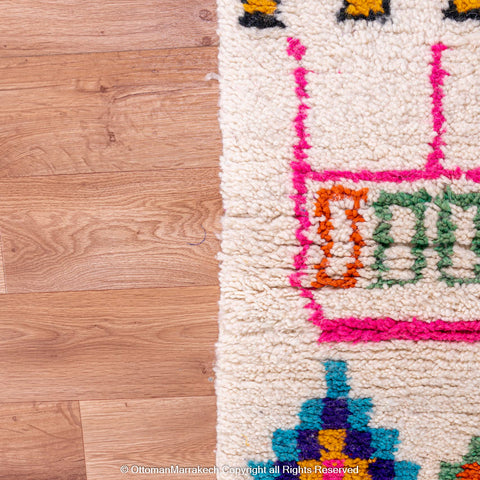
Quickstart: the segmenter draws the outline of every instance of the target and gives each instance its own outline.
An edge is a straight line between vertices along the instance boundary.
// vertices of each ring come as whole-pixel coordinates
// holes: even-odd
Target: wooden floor
[[[0,480],[110,480],[160,477],[120,472],[123,465],[164,466],[213,466],[215,442],[214,345],[217,335],[218,282],[216,257],[222,207],[219,191],[218,160],[222,144],[217,120],[218,82],[210,74],[218,71],[215,0],[180,2],[173,0],[3,0],[0,24],[0,437]],[[165,479],[190,480],[190,475],[161,476]]]

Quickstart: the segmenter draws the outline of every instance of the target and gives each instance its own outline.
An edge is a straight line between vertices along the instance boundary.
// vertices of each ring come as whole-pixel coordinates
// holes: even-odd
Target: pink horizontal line
[[[376,183],[385,182],[397,183],[406,182],[414,182],[420,180],[433,180],[442,177],[446,177],[452,179],[460,179],[464,172],[459,168],[452,170],[440,168],[429,170],[395,170],[376,172],[365,170],[359,172],[343,171],[321,171],[323,172],[313,171],[307,172],[306,176],[314,180],[322,182],[332,180],[349,179],[356,182],[361,181],[368,181]],[[467,177],[473,181],[480,182],[480,170],[465,172]]]
[[[321,328],[320,342],[333,342],[346,341],[355,343],[364,342],[376,342],[388,340],[404,340],[423,341],[428,340],[452,342],[462,342],[473,343],[480,340],[480,320],[447,322],[442,320],[438,320],[431,322],[422,321],[415,318],[410,321],[400,321],[389,318],[378,319],[366,318],[362,319],[356,318],[335,319],[317,318],[315,314],[311,320]]]

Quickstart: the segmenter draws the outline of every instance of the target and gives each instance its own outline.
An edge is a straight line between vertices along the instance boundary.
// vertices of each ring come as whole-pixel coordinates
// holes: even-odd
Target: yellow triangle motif
[[[457,21],[464,21],[470,19],[476,20],[480,20],[480,0],[450,0],[448,8],[443,11],[446,18],[450,18]]]
[[[347,19],[362,20],[374,20],[379,18],[381,19],[387,17],[390,13],[389,0],[344,0],[344,5],[338,15],[338,20],[343,21]]]
[[[244,11],[244,15],[238,19],[241,26],[248,27],[254,27],[260,29],[271,28],[276,27],[285,28],[285,25],[277,17],[278,10],[277,10],[280,0],[242,0]]]
[[[372,11],[374,15],[375,14],[385,14],[382,4],[382,0],[348,0],[349,5],[346,9],[346,14],[353,16],[361,16],[368,17]]]

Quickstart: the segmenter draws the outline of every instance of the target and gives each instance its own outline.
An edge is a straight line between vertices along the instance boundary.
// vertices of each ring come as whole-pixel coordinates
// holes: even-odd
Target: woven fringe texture
[[[480,0],[218,0],[220,47],[219,59],[221,94],[220,117],[224,146],[221,167],[224,208],[221,261],[220,333],[217,348],[218,441],[217,458],[218,480],[421,480],[480,479]]]

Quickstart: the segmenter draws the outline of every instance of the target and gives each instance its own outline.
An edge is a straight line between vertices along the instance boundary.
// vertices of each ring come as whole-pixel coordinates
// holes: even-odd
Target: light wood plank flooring
[[[121,465],[167,466],[171,464],[213,466],[215,442],[214,347],[217,335],[218,271],[216,258],[222,208],[219,187],[220,133],[217,120],[218,84],[209,74],[218,72],[215,0],[174,1],[170,0],[14,0],[2,1],[0,45],[0,480],[112,480],[147,477],[120,472]],[[176,480],[190,480],[189,476],[175,475]]]

